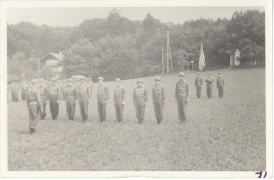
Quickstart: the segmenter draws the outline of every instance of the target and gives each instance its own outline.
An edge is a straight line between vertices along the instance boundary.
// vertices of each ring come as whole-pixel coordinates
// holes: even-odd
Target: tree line
[[[25,78],[29,78],[37,76],[37,59],[42,57],[48,53],[62,51],[65,57],[63,61],[64,70],[61,76],[67,78],[75,74],[84,75],[96,80],[98,76],[102,76],[107,80],[113,80],[116,76],[125,79],[134,78],[154,75],[162,73],[162,46],[166,54],[167,32],[169,28],[170,45],[173,65],[172,73],[190,68],[190,61],[194,61],[194,68],[197,70],[200,53],[200,42],[202,41],[206,60],[207,68],[211,68],[228,67],[230,55],[234,53],[238,48],[241,52],[241,67],[249,67],[254,66],[256,60],[256,66],[265,67],[265,12],[261,12],[257,10],[237,11],[232,14],[231,19],[207,19],[201,18],[197,20],[191,20],[187,21],[182,24],[167,23],[163,23],[149,14],[141,21],[133,21],[121,16],[119,12],[114,9],[108,14],[107,18],[103,19],[97,18],[84,20],[79,26],[71,27],[52,27],[45,25],[38,26],[29,22],[22,22],[15,25],[11,24],[7,26],[8,78],[9,81],[22,79],[23,73]],[[47,77],[52,76],[52,72],[44,66],[41,72],[41,77]]]

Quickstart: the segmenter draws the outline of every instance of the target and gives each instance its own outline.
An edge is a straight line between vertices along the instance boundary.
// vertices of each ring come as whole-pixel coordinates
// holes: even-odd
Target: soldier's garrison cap
[[[160,77],[156,77],[155,80],[156,81],[161,81],[161,78]]]
[[[185,76],[184,72],[180,72],[178,75],[178,77],[183,76],[184,77]]]
[[[103,81],[105,79],[103,77],[99,77],[98,80],[98,81],[101,80]]]
[[[142,79],[138,79],[137,82],[138,83],[143,83]]]
[[[120,82],[121,84],[121,79],[120,78],[116,78],[115,81],[116,82]]]

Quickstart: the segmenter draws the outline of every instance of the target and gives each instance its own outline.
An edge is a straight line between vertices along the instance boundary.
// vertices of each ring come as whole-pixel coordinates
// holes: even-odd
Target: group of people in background
[[[89,78],[83,77],[79,79],[68,79],[60,81],[53,77],[50,81],[34,79],[30,82],[13,83],[8,87],[8,91],[11,95],[14,102],[19,100],[18,96],[21,94],[22,100],[26,100],[29,113],[29,124],[30,134],[34,133],[39,120],[45,120],[47,103],[49,104],[52,120],[57,120],[59,112],[59,104],[62,99],[65,100],[67,116],[70,122],[74,120],[76,103],[79,103],[82,120],[85,122],[88,118],[88,105],[92,97],[93,82]],[[175,99],[177,103],[180,122],[184,123],[187,118],[186,106],[189,99],[189,84],[185,79],[185,74],[181,71],[178,75],[179,79],[175,87]],[[133,91],[133,100],[136,112],[136,117],[139,124],[143,123],[145,116],[145,110],[148,99],[148,90],[143,84],[142,79],[137,79],[137,86]],[[161,82],[161,77],[155,77],[155,84],[152,89],[152,93],[155,116],[159,125],[162,121],[163,117],[163,109],[166,102],[166,94],[165,87]],[[116,115],[117,122],[123,122],[123,113],[126,97],[126,89],[122,84],[120,78],[116,78],[115,81],[114,95],[113,99]],[[109,100],[109,91],[103,77],[98,77],[97,100],[97,105],[100,122],[104,122],[106,119],[106,106]],[[212,74],[210,71],[205,81],[206,83],[206,90],[208,99],[212,97],[212,89],[213,79]],[[195,81],[197,99],[201,97],[201,91],[203,84],[203,80],[198,71]],[[224,79],[222,76],[222,72],[219,72],[219,76],[216,81],[219,94],[219,98],[223,98],[224,88]]]

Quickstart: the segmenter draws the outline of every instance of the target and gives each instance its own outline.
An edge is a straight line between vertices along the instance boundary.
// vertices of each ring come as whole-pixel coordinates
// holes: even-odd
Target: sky
[[[97,7],[63,8],[9,8],[7,15],[7,22],[10,24],[16,24],[22,21],[26,21],[31,22],[37,25],[41,25],[45,24],[49,26],[57,26],[61,27],[66,26],[71,27],[80,25],[84,21],[82,20],[97,18],[106,18],[109,12],[114,9],[118,10],[121,16],[125,17],[131,20],[142,20],[145,18],[146,14],[150,13],[155,18],[159,20],[164,23],[171,22],[176,24],[178,23],[182,24],[186,21],[190,20],[194,20],[202,18],[210,19],[225,18],[230,19],[235,11],[239,11],[241,10],[245,11],[248,9],[256,9],[260,11],[264,11],[264,7],[257,7],[251,6],[253,7],[136,7],[138,8],[130,7],[123,7],[121,8],[117,7],[113,8],[109,7]]]

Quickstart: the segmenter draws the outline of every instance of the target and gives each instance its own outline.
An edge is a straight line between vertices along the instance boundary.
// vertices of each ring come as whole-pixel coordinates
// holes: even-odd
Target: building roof
[[[50,55],[61,61],[63,61],[64,56],[61,51],[59,54],[55,53],[49,53],[44,56],[40,59],[40,62],[44,60],[46,57]]]

